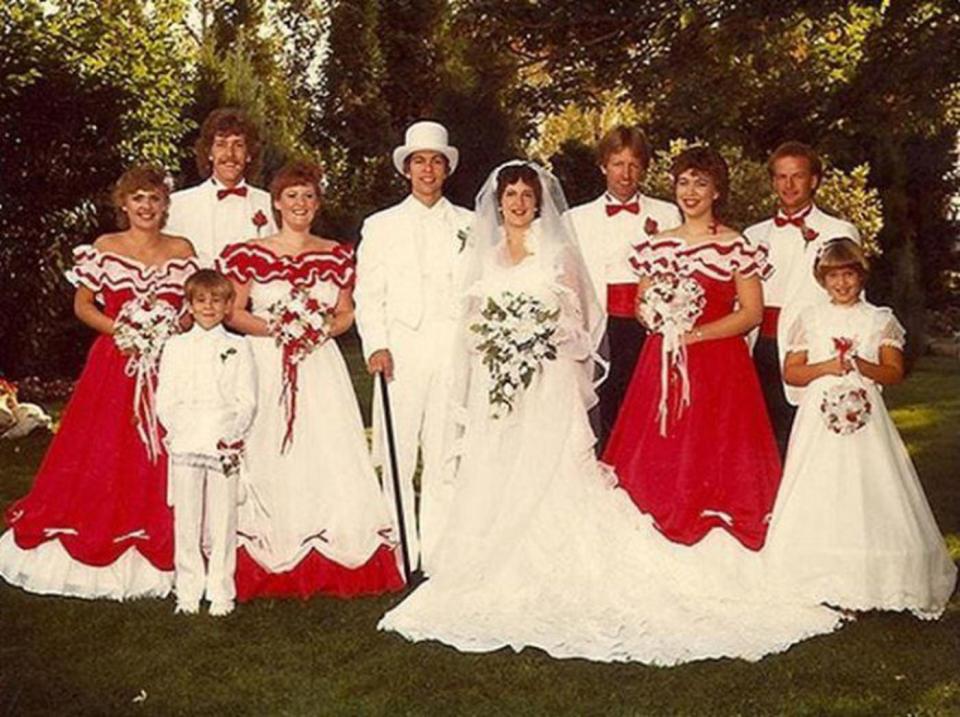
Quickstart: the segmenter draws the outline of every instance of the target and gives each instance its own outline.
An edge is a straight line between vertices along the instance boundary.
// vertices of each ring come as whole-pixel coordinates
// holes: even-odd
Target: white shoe
[[[234,608],[234,601],[224,601],[222,602],[212,602],[209,609],[209,615],[215,617],[225,616],[233,612]]]
[[[182,614],[193,615],[199,613],[200,606],[199,601],[194,601],[184,602],[178,601],[175,610],[175,614]]]

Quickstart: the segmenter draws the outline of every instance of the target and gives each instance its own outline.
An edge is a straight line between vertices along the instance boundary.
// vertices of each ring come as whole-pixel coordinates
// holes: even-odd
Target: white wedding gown
[[[536,261],[536,253],[515,266],[488,273],[473,289],[474,304],[505,291],[529,293],[562,310],[560,358],[548,361],[507,417],[491,420],[481,356],[475,354],[466,404],[467,415],[455,485],[454,503],[429,580],[383,617],[379,626],[415,641],[435,639],[467,652],[535,646],[555,657],[580,657],[600,661],[633,661],[666,666],[706,658],[733,657],[755,660],[814,635],[831,632],[842,623],[839,614],[824,607],[768,601],[754,591],[755,576],[742,582],[740,578],[757,567],[756,555],[712,535],[694,549],[668,542],[597,465],[583,397],[583,360],[589,351],[586,338],[577,329],[577,311],[561,275]]]

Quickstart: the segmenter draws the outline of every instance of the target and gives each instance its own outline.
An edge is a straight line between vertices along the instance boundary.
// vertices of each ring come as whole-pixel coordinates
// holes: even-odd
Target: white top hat
[[[420,121],[413,124],[406,130],[404,144],[396,148],[393,153],[393,163],[399,173],[404,174],[404,160],[412,153],[423,150],[439,152],[445,156],[449,163],[449,171],[451,175],[458,165],[459,153],[456,147],[449,146],[447,129],[441,124],[431,121]]]

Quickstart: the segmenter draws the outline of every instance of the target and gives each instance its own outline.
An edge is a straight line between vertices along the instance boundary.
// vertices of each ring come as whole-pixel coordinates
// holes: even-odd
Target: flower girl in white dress
[[[879,387],[902,381],[904,330],[890,309],[869,304],[861,296],[868,265],[860,247],[846,238],[827,243],[813,268],[817,281],[827,290],[831,301],[805,309],[790,327],[783,376],[792,387],[804,387],[788,448],[785,470],[774,511],[765,554],[776,588],[787,594],[853,610],[909,610],[923,619],[939,617],[954,590],[957,574],[904,445],[884,405]]]

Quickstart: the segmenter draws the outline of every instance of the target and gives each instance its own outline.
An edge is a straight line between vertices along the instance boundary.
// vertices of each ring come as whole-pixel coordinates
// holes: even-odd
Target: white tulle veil
[[[566,212],[568,208],[560,183],[553,174],[532,161],[512,160],[498,166],[490,173],[477,195],[475,213],[458,269],[457,291],[463,302],[458,336],[453,363],[454,370],[452,398],[456,408],[464,408],[469,394],[472,343],[477,342],[468,327],[478,308],[477,284],[492,273],[507,270],[502,249],[505,243],[505,233],[496,192],[498,176],[503,169],[521,164],[535,171],[542,187],[541,207],[531,227],[528,241],[535,241],[538,249],[526,261],[536,260],[553,274],[566,295],[567,324],[578,334],[569,343],[576,344],[576,358],[582,366],[581,395],[586,409],[591,408],[597,401],[595,388],[606,375],[607,362],[600,356],[599,349],[605,328],[605,318],[578,247]],[[464,412],[455,409],[455,415],[462,417]]]

